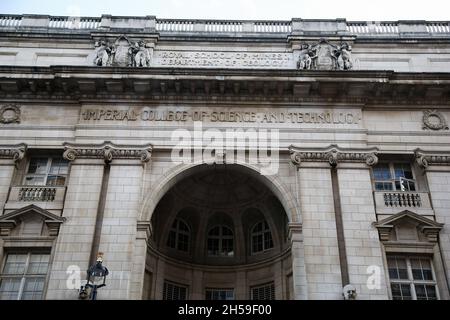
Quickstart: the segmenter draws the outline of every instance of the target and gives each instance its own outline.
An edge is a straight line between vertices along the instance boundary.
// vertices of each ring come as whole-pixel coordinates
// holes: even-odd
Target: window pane
[[[177,285],[172,283],[166,282],[164,283],[163,294],[163,299],[166,300],[186,300],[187,296],[187,287]]]
[[[389,180],[391,179],[391,175],[390,170],[388,165],[379,165],[373,168],[374,181],[375,180]]]
[[[30,274],[46,274],[48,270],[49,259],[49,255],[47,254],[32,254],[30,258],[30,260],[27,273]]]
[[[269,249],[273,247],[273,240],[270,231],[266,231],[264,234],[264,245],[265,249]]]
[[[4,278],[0,280],[0,300],[17,300],[20,288],[21,280],[22,279],[18,279]]]
[[[46,185],[49,186],[63,186],[65,185],[66,177],[64,176],[57,176],[49,175],[47,179],[47,181]]]
[[[176,248],[176,232],[174,231],[170,231],[169,234],[167,242],[167,246],[171,248]]]
[[[222,239],[222,253],[225,255],[230,256],[234,254],[233,249],[233,239]]]
[[[435,285],[420,285],[416,284],[415,287],[416,292],[417,300],[436,300],[437,298],[436,293],[436,289]]]
[[[208,246],[208,254],[211,255],[217,255],[219,251],[219,239],[210,239],[212,238],[208,239],[207,248]]]
[[[55,158],[51,160],[53,161],[52,162],[49,173],[51,174],[62,175],[66,175],[68,172],[68,161],[65,160],[60,158]]]
[[[27,257],[27,254],[8,254],[7,258],[3,272],[3,274],[11,274],[20,275],[25,273],[25,269]]]
[[[206,290],[206,300],[234,300],[234,290],[230,289],[210,289]]]
[[[411,294],[410,285],[408,284],[400,284],[392,283],[391,286],[393,300],[411,300],[412,298]]]
[[[258,252],[263,251],[263,235],[261,234],[252,237],[252,251],[254,252]]]
[[[407,269],[406,260],[403,258],[395,257],[391,257],[393,258],[388,258],[388,266],[390,279],[408,279]]]
[[[178,250],[184,251],[188,251],[189,241],[189,237],[187,235],[183,234],[179,233],[181,234],[178,234]]]
[[[254,300],[275,300],[275,287],[273,283],[272,283],[261,286],[251,288],[251,299]]]
[[[28,172],[28,173],[33,174],[46,174],[47,172],[47,168],[48,158],[31,158],[29,167]]]
[[[233,234],[232,230],[226,227],[222,227],[222,235],[228,236],[232,236]]]
[[[32,277],[34,278],[26,278],[23,293],[21,299],[24,300],[35,300],[42,299],[42,295],[44,287],[44,278],[36,277]]]
[[[45,176],[39,176],[36,175],[32,176],[27,176],[25,179],[25,185],[44,185],[45,180]]]

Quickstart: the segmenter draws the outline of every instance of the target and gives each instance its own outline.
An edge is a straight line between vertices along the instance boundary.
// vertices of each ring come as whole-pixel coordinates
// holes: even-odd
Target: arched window
[[[219,225],[210,229],[208,233],[207,245],[208,255],[217,256],[234,256],[234,238],[232,230],[226,226]]]
[[[271,232],[268,224],[265,220],[259,222],[255,224],[251,230],[251,237],[252,253],[256,253],[265,251],[269,249],[273,248],[273,240]]]
[[[181,251],[189,251],[190,230],[187,224],[182,220],[177,218],[174,221],[169,232],[169,234],[167,242],[167,246]]]

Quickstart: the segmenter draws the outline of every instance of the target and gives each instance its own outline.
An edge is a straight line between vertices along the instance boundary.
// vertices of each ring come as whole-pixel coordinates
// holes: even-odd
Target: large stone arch
[[[165,194],[178,182],[185,178],[202,170],[207,165],[203,161],[198,163],[180,164],[173,167],[163,174],[158,183],[149,190],[148,195],[144,200],[141,208],[140,217],[140,221],[150,221],[153,213],[158,203]],[[260,174],[261,167],[243,162],[236,161],[234,164],[227,164],[237,170],[239,170],[254,177],[270,189],[278,199],[282,205],[287,215],[289,223],[301,223],[300,205],[287,186],[278,175],[272,175],[268,176]]]

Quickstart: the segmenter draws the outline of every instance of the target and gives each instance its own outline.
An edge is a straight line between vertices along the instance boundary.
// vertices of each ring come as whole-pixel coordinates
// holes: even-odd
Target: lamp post
[[[106,277],[109,273],[108,269],[102,265],[103,259],[103,254],[99,253],[95,264],[89,267],[87,271],[87,282],[85,286],[81,286],[79,294],[79,299],[86,299],[90,298],[90,300],[97,300],[97,289],[106,286]]]

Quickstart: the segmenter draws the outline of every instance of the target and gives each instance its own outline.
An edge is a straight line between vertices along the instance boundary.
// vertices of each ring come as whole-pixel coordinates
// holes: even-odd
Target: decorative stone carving
[[[21,111],[19,107],[15,105],[11,104],[10,104],[3,106],[0,110],[0,123],[6,123],[4,124],[13,123],[20,123],[20,119]]]
[[[319,42],[311,45],[306,43],[302,44],[299,57],[297,64],[297,69],[316,70],[350,70],[353,66],[351,59],[351,51],[352,49],[350,45],[346,43],[341,43],[341,45],[335,45],[330,43],[324,39],[320,39]]]
[[[416,161],[422,168],[426,168],[430,165],[450,165],[450,152],[432,152],[424,151],[420,149],[416,149],[415,152],[415,157]]]
[[[40,216],[46,225],[48,230],[48,235],[56,237],[59,233],[60,225],[65,222],[66,218],[55,215],[33,204],[14,211],[4,215],[0,217],[0,237],[9,236],[11,232],[14,228],[20,224],[22,216],[28,214],[32,214]]]
[[[137,67],[149,67],[150,65],[150,59],[151,59],[149,51],[147,46],[144,41],[139,41],[137,42],[136,42],[133,49],[134,57],[134,66]]]
[[[15,161],[16,162],[20,161],[24,156],[27,148],[27,144],[19,144],[15,145],[0,145],[0,159],[11,159]]]
[[[96,56],[94,60],[94,64],[97,66],[106,66],[110,65],[110,63],[111,47],[107,44],[106,40],[100,40],[95,43],[96,51]]]
[[[134,145],[117,145],[108,141],[98,145],[90,144],[74,144],[66,143],[64,144],[65,150],[63,154],[64,158],[70,161],[74,161],[75,159],[80,158],[103,159],[107,164],[115,159],[138,159],[143,162],[147,162],[151,159],[152,145],[150,144],[140,146]]]
[[[134,43],[133,43],[125,36],[123,35],[116,39],[113,45],[109,45],[106,40],[101,40],[96,43],[96,55],[94,59],[94,65],[101,66],[133,67],[149,67],[151,59],[150,52],[147,45],[144,41],[140,40]]]
[[[448,124],[443,114],[440,112],[436,110],[425,110],[427,111],[423,111],[423,129],[440,130],[448,130],[449,128]]]
[[[412,223],[417,226],[417,232],[422,233],[425,238],[428,242],[436,243],[438,240],[438,236],[440,231],[444,225],[443,223],[439,223],[421,215],[405,210],[384,219],[380,221],[373,223],[373,226],[377,228],[379,233],[380,239],[383,242],[392,241],[392,233],[396,226],[401,225],[402,221],[406,219]]]
[[[336,145],[330,145],[329,147],[323,148],[303,148],[292,146],[289,147],[291,156],[291,160],[296,166],[300,166],[302,162],[306,161],[315,162],[313,161],[324,162],[328,162],[331,166],[335,166],[340,162],[363,162],[370,166],[376,165],[378,162],[378,156],[377,158],[378,148],[362,149],[349,149],[341,148]]]

